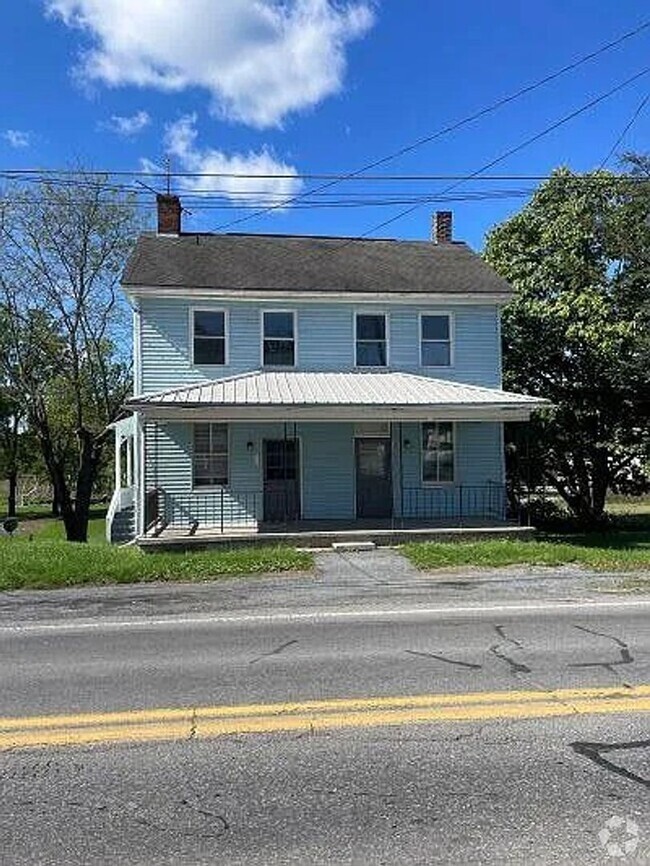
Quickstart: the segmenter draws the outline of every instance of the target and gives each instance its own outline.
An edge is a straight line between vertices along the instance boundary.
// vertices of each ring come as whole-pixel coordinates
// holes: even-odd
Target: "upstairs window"
[[[293,311],[268,311],[263,313],[263,366],[295,366],[295,317]]]
[[[383,367],[387,365],[387,359],[386,318],[385,314],[356,314],[356,367]]]
[[[210,423],[196,423],[194,427],[193,470],[193,487],[208,487],[223,486],[228,484],[229,465],[228,442],[228,428],[226,424]]]
[[[424,422],[422,426],[422,477],[423,483],[437,483],[454,482],[454,449],[453,424],[449,422]]]
[[[420,316],[421,340],[421,365],[427,367],[438,367],[451,366],[451,328],[449,315],[431,314],[424,314]]]
[[[224,311],[204,311],[194,310],[193,315],[193,361],[195,365],[226,365],[226,315]]]

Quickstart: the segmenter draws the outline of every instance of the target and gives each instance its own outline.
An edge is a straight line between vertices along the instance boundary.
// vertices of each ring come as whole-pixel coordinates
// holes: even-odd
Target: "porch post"
[[[282,452],[282,460],[283,498],[284,525],[285,533],[288,529],[288,501],[287,478],[287,455],[288,433],[288,423],[285,418],[283,425],[283,436],[284,440]]]
[[[398,479],[400,495],[400,514],[401,528],[404,529],[404,515],[403,472],[403,425],[402,421],[398,421],[398,434],[399,438],[398,449]]]
[[[146,485],[145,442],[144,420],[140,413],[136,413],[135,418],[135,458],[136,502],[136,536],[143,536],[145,531]]]
[[[133,483],[133,436],[129,436],[126,440],[126,479],[127,487],[132,487]]]
[[[116,426],[114,431],[115,435],[115,492],[119,491],[121,488],[121,452],[122,438]]]

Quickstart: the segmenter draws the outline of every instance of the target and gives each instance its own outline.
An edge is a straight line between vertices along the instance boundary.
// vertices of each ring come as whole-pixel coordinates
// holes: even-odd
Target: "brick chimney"
[[[177,235],[181,233],[181,203],[178,196],[169,194],[156,194],[157,206],[158,234]]]
[[[439,244],[448,243],[452,243],[453,239],[453,215],[451,211],[436,211],[433,218],[432,225],[432,238],[435,243]]]

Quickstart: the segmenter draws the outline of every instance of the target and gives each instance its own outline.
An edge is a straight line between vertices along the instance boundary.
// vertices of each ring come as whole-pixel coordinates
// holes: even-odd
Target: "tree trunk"
[[[17,412],[14,412],[11,423],[9,434],[5,442],[7,457],[8,467],[6,476],[8,481],[8,498],[7,502],[8,516],[16,516],[17,506],[17,497],[19,444],[20,440],[19,435],[21,415]]]
[[[53,487],[53,504],[57,504],[63,521],[67,541],[83,543],[87,541],[89,513],[92,492],[99,468],[104,439],[96,440],[88,430],[82,428],[77,431],[80,445],[79,463],[76,480],[75,499],[72,498],[65,472],[65,463],[62,458],[58,458],[46,422],[39,425],[39,437],[44,458]]]
[[[7,510],[8,516],[15,516],[17,511],[17,493],[18,471],[16,466],[12,466],[8,473],[8,499]]]
[[[600,450],[592,455],[593,470],[592,471],[592,498],[594,514],[598,521],[602,523],[606,521],[605,509],[607,493],[610,483],[610,475],[609,464],[607,454]]]
[[[57,458],[52,440],[46,423],[39,423],[40,419],[36,418],[36,425],[38,426],[41,449],[53,489],[52,510],[56,507],[63,520],[67,538],[69,539],[69,533],[74,526],[74,510],[66,478],[63,460]]]
[[[53,488],[51,503],[51,513],[53,517],[58,518],[61,516],[61,511],[58,499],[56,493]]]
[[[80,444],[80,458],[76,484],[76,494],[73,513],[70,520],[66,525],[66,532],[67,540],[82,543],[87,541],[89,514],[92,492],[99,466],[101,455],[101,445],[96,442],[90,432],[81,428],[78,432]]]
[[[606,518],[604,509],[609,480],[607,465],[595,461],[590,469],[590,475],[585,476],[581,469],[580,477],[569,477],[565,480],[550,475],[552,484],[565,502],[581,527],[588,530],[602,528],[606,522]]]

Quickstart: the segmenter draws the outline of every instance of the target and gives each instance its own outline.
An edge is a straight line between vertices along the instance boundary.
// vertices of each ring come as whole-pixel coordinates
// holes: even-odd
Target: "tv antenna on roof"
[[[167,195],[171,195],[171,159],[168,153],[164,160],[166,179],[166,189]]]

